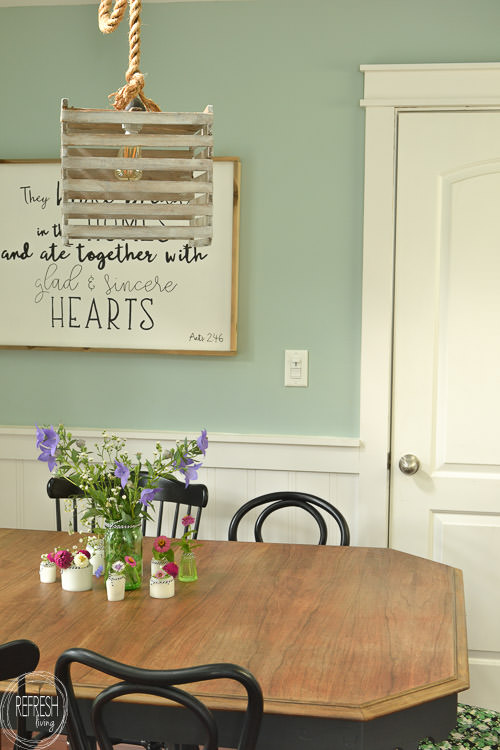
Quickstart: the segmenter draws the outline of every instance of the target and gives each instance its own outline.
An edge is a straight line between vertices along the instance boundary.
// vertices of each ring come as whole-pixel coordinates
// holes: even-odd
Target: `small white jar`
[[[107,597],[108,601],[120,601],[124,599],[125,591],[125,584],[126,580],[124,575],[110,574],[106,581],[106,585]]]
[[[152,576],[150,579],[150,596],[153,598],[169,598],[174,596],[175,592],[175,579],[171,576],[167,576],[163,578],[156,578]]]
[[[104,569],[105,560],[104,555],[104,539],[100,538],[94,537],[91,543],[87,544],[86,550],[91,554],[89,562],[92,566],[94,576],[99,567],[102,567]]]
[[[163,561],[152,558],[151,561],[151,576],[153,577],[157,572],[163,568],[167,561]]]
[[[89,590],[92,588],[92,567],[90,564],[84,567],[80,567],[73,565],[67,568],[61,569],[61,580],[62,588],[67,591],[77,592]]]
[[[42,561],[40,564],[40,581],[43,583],[52,583],[56,582],[57,567],[54,562],[46,561]]]

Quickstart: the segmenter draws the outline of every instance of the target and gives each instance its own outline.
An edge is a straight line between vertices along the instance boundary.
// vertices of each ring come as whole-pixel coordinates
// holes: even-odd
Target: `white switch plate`
[[[308,350],[285,350],[285,371],[284,386],[308,387]]]

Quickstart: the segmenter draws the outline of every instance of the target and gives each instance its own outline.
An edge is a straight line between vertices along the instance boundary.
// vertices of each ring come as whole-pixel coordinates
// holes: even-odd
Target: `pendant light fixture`
[[[67,99],[63,99],[61,107],[62,235],[64,244],[70,244],[72,240],[105,239],[128,240],[183,240],[194,246],[208,246],[212,239],[213,153],[213,109],[209,105],[202,113],[161,112],[156,104],[144,95],[144,75],[139,71],[140,53],[140,22],[141,0],[116,0],[114,8],[110,13],[111,0],[101,0],[99,11],[99,28],[104,33],[111,33],[120,23],[126,7],[130,3],[129,48],[129,66],[126,73],[126,84],[109,98],[114,97],[113,110],[77,109],[69,106]]]

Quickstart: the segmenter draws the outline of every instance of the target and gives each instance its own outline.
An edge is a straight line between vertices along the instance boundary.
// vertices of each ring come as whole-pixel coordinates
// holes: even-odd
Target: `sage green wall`
[[[215,432],[358,436],[363,190],[363,158],[362,63],[497,61],[500,57],[500,3],[496,0],[264,0],[152,4],[143,0],[141,70],[147,74],[146,93],[167,111],[197,110],[209,102],[215,106],[215,154],[240,156],[242,164],[238,355],[229,358],[82,352],[0,351],[1,425],[18,425],[49,422],[90,427],[195,430],[203,426]],[[97,30],[97,0],[94,5],[8,8],[0,10],[0,60],[2,73],[0,158],[46,158],[59,156],[59,109],[62,96],[76,107],[106,107],[107,95],[121,86],[128,58],[127,19],[113,35],[104,36]],[[310,350],[310,386],[302,390],[283,387],[283,358],[286,347]],[[3,320],[0,326],[15,325],[15,320]]]

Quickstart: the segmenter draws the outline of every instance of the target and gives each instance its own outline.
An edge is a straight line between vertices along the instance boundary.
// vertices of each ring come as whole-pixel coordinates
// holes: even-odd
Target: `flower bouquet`
[[[152,552],[153,556],[151,562],[151,574],[152,576],[161,569],[168,563],[172,563],[174,560],[174,551],[171,544],[171,540],[163,535],[154,538]]]
[[[152,460],[144,459],[139,452],[131,459],[125,449],[125,440],[104,431],[102,442],[89,449],[83,440],[77,440],[62,424],[56,429],[52,427],[36,427],[37,435],[36,445],[40,452],[38,460],[47,462],[49,470],[57,476],[67,478],[75,487],[75,495],[84,497],[84,504],[81,520],[88,525],[94,534],[105,535],[106,578],[112,563],[131,555],[136,561],[136,571],[129,565],[126,570],[127,589],[140,587],[142,571],[142,532],[141,525],[144,519],[151,519],[152,502],[156,493],[162,491],[157,487],[159,478],[175,479],[177,474],[184,478],[186,486],[197,477],[201,463],[199,457],[206,454],[208,442],[206,430],[202,431],[198,439],[178,441],[173,448],[164,450],[158,442],[154,450]]]
[[[135,581],[138,575],[137,570],[137,561],[133,557],[126,555],[123,560],[117,560],[110,565],[109,572],[106,581],[107,596],[109,601],[116,601],[123,600],[126,586],[126,580],[127,570],[131,570],[132,578]]]
[[[89,567],[90,553],[86,550],[81,549],[79,550],[74,546],[74,553],[67,549],[62,549],[52,553],[47,553],[47,559],[53,561],[57,567],[63,570],[72,567],[81,568],[85,568]]]
[[[39,571],[40,575],[40,581],[43,583],[52,583],[56,581],[57,568],[54,561],[53,553],[42,553]]]
[[[169,598],[173,596],[175,592],[175,588],[174,579],[178,576],[179,568],[175,562],[169,561],[163,564],[164,559],[155,558],[154,561],[158,562],[160,566],[153,574],[153,567],[150,582],[150,596],[153,598]],[[173,552],[170,548],[169,553],[170,551],[173,557]]]
[[[53,552],[46,555],[47,562],[52,562],[61,572],[61,580],[62,588],[68,591],[82,591],[89,590],[92,586],[92,577],[93,571],[90,562],[90,553],[84,549],[79,549],[75,544],[71,551],[68,549],[58,549]]]
[[[87,544],[86,548],[90,554],[90,562],[93,567],[94,575],[100,567],[103,568],[104,564],[104,540],[102,536],[93,534],[95,535],[88,536],[86,540]]]

